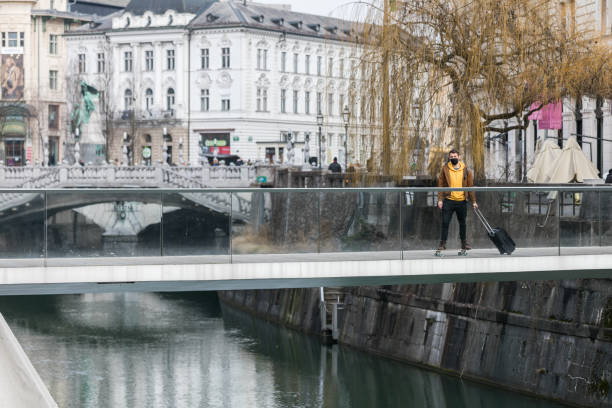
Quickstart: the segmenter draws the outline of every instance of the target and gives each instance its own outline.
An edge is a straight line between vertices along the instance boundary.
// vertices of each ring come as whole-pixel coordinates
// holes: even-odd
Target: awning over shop
[[[7,120],[2,127],[1,133],[2,137],[11,136],[25,137],[26,133],[26,126],[24,120]]]

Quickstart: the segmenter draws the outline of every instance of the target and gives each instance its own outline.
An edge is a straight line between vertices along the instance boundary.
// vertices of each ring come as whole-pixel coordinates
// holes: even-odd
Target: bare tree
[[[612,52],[584,33],[576,31],[560,18],[561,12],[546,0],[419,0],[401,3],[384,0],[371,6],[363,28],[363,59],[362,120],[383,125],[372,129],[373,151],[385,174],[405,175],[415,150],[420,147],[420,165],[429,166],[430,174],[441,164],[435,157],[440,155],[449,139],[451,144],[467,153],[478,178],[484,178],[484,132],[505,132],[515,129],[527,129],[529,115],[546,104],[568,97],[595,96],[612,97]],[[443,133],[451,136],[437,141],[429,147],[429,159],[424,157],[423,140],[432,140],[433,108],[437,103],[447,108],[442,121]]]

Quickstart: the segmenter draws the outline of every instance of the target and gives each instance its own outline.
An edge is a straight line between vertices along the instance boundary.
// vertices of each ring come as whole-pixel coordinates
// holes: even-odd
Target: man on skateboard
[[[446,249],[446,245],[449,225],[454,211],[456,213],[460,228],[461,250],[459,255],[467,255],[466,251],[472,249],[467,242],[466,231],[467,201],[468,197],[475,209],[477,209],[476,197],[473,191],[468,192],[460,191],[444,192],[440,191],[438,194],[438,207],[442,213],[442,220],[440,244],[438,249],[435,255],[440,255],[442,251]],[[438,187],[447,187],[456,188],[473,186],[473,172],[468,169],[462,161],[458,151],[454,149],[449,152],[448,162],[442,166],[438,180]]]

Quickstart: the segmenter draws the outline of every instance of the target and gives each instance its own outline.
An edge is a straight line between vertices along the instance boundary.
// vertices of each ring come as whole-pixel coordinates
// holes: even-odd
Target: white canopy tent
[[[599,171],[587,157],[581,149],[574,137],[570,137],[565,143],[565,147],[561,150],[553,140],[546,140],[541,143],[539,141],[534,164],[527,174],[529,182],[536,183],[544,183],[559,184],[576,182],[581,183],[586,180],[599,179]]]
[[[561,155],[561,150],[555,141],[551,139],[546,139],[543,141],[538,139],[533,165],[527,173],[527,178],[530,183],[547,183]]]

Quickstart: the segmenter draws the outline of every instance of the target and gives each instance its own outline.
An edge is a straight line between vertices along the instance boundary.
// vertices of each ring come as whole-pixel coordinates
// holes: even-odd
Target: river
[[[258,320],[242,313],[220,306],[215,292],[195,292],[176,294],[141,293],[0,297],[0,310],[53,396],[60,407],[225,407],[384,408],[403,407],[426,408],[552,408],[560,405],[461,380],[338,346],[322,346],[317,339]]]

